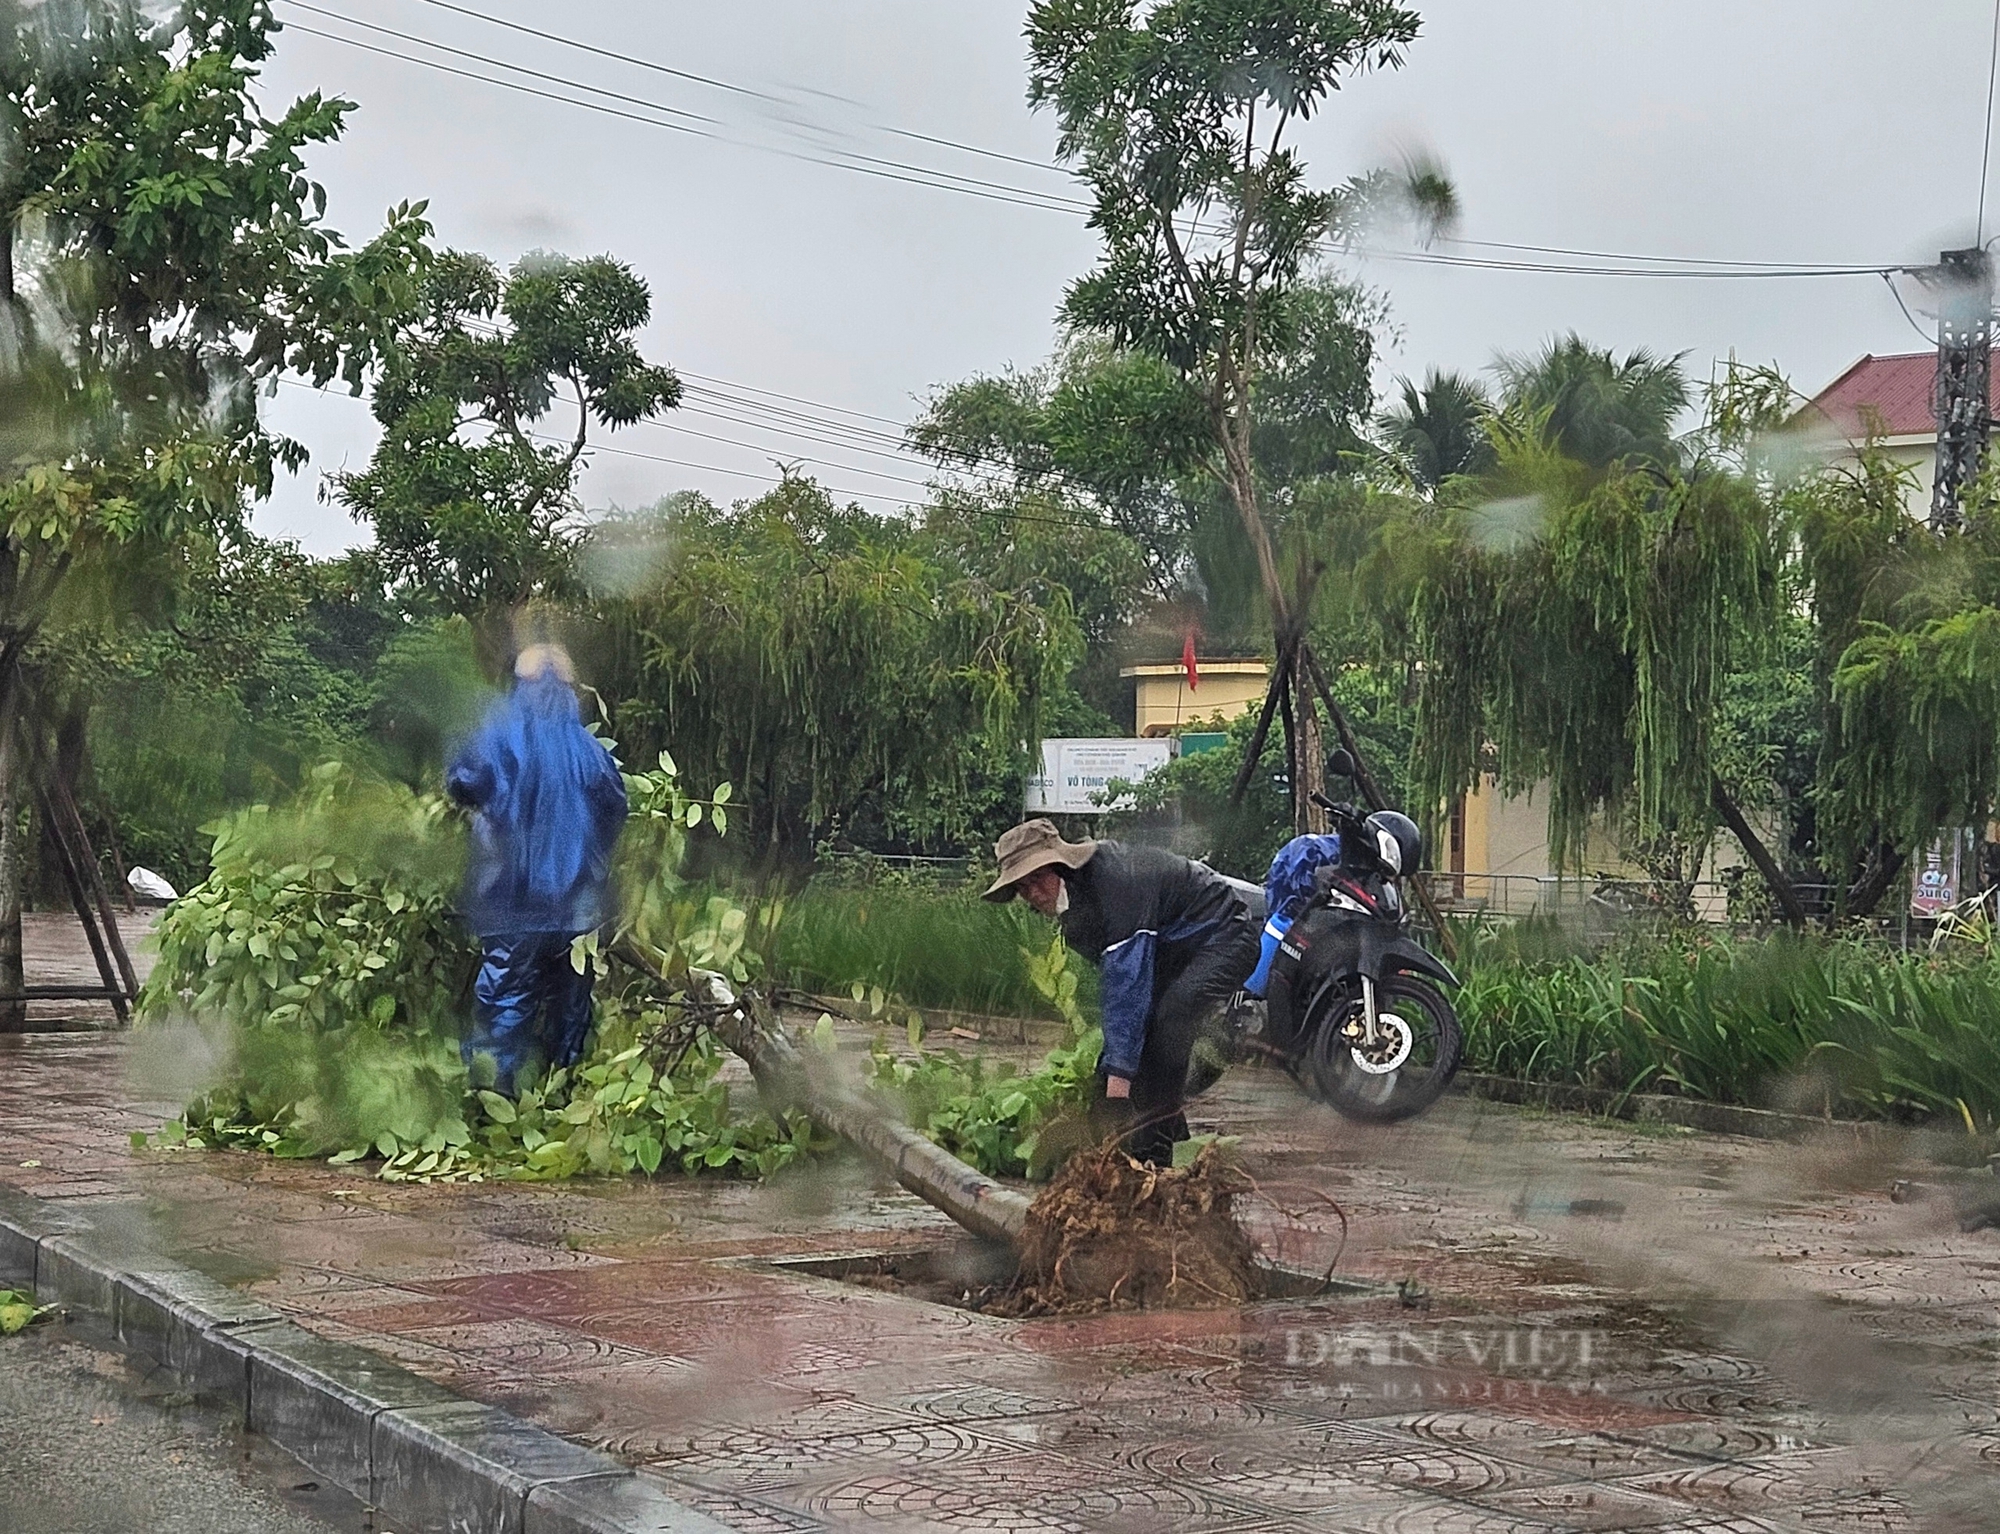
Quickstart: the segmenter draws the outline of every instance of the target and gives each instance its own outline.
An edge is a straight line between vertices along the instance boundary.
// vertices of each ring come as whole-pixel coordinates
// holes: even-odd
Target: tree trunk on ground
[[[25,985],[22,938],[22,892],[27,839],[19,829],[22,765],[13,730],[7,727],[4,712],[0,712],[0,995],[19,996]],[[27,1012],[25,1001],[0,1002],[0,1032],[21,1032],[26,1028]]]
[[[1719,776],[1712,776],[1712,801],[1724,823],[1751,859],[1779,904],[1787,924],[1797,930],[1803,930],[1807,923],[1807,915],[1794,887],[1734,801]]]
[[[793,1046],[780,1027],[758,1016],[756,1007],[739,1000],[732,986],[720,975],[697,971],[688,976],[687,988],[719,1010],[712,1023],[719,1038],[749,1065],[761,1093],[773,1107],[793,1107],[862,1150],[907,1189],[981,1239],[1010,1246],[1017,1246],[1031,1200],[975,1170],[896,1119],[885,1104],[856,1086],[838,1081]],[[620,945],[619,955],[662,984],[673,985],[630,943]]]

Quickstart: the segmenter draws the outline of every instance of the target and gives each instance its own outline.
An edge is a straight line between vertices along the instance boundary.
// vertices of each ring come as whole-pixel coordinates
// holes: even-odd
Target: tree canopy
[[[630,268],[606,256],[581,261],[543,253],[524,257],[504,279],[485,257],[452,252],[436,258],[426,269],[416,304],[384,346],[385,360],[372,400],[384,433],[367,469],[334,479],[339,503],[375,528],[377,557],[387,579],[456,613],[492,615],[541,597],[569,595],[569,552],[579,525],[574,483],[593,425],[627,426],[676,406],[682,389],[671,369],[646,362],[632,338],[650,319],[649,290]],[[537,429],[560,408],[570,417],[559,434]]]
[[[893,842],[920,843],[940,834],[966,838],[984,777],[1011,813],[1044,705],[1081,653],[1080,637],[1068,589],[1044,581],[1011,590],[965,568],[957,539],[842,506],[809,482],[789,480],[768,495],[728,511],[686,494],[644,513],[612,518],[596,528],[588,564],[599,573],[598,637],[583,636],[618,739],[636,756],[668,748],[696,781],[728,780],[744,789],[754,834],[772,856],[803,861],[816,840],[865,828]]]
[[[1211,441],[1210,470],[1226,489],[1254,563],[1280,661],[1274,684],[1293,686],[1295,816],[1301,830],[1320,824],[1310,793],[1320,784],[1317,714],[1299,650],[1317,576],[1309,552],[1285,560],[1267,507],[1271,472],[1323,466],[1339,449],[1338,433],[1287,434],[1299,461],[1270,463],[1271,445],[1259,425],[1265,414],[1316,420],[1315,403],[1348,389],[1311,364],[1293,373],[1272,364],[1280,356],[1316,358],[1302,337],[1329,318],[1306,279],[1333,238],[1355,231],[1395,193],[1433,225],[1452,213],[1450,187],[1433,170],[1315,190],[1287,132],[1314,116],[1346,79],[1372,69],[1398,67],[1420,24],[1416,12],[1383,0],[1170,0],[1147,8],[1132,0],[1041,0],[1029,15],[1030,101],[1057,115],[1059,156],[1075,165],[1094,196],[1091,222],[1104,243],[1099,264],[1069,286],[1061,310],[1067,326],[1166,363],[1202,401]]]

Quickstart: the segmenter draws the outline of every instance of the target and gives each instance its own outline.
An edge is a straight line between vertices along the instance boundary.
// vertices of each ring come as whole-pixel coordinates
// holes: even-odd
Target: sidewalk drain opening
[[[1015,1255],[1003,1248],[971,1240],[931,1246],[864,1250],[831,1255],[783,1256],[763,1259],[756,1265],[780,1272],[832,1280],[966,1310],[983,1311],[1006,1290],[1015,1275]],[[1264,1282],[1255,1301],[1339,1300],[1378,1293],[1375,1286],[1267,1263],[1258,1265]]]

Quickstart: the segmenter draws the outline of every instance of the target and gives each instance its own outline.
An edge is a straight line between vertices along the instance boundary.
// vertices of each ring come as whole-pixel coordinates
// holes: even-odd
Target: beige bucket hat
[[[997,877],[981,898],[1001,903],[1015,897],[1017,882],[1041,867],[1057,864],[1072,869],[1080,868],[1091,860],[1097,849],[1096,841],[1070,842],[1063,840],[1055,824],[1047,818],[1035,818],[1011,828],[994,844],[999,866]]]

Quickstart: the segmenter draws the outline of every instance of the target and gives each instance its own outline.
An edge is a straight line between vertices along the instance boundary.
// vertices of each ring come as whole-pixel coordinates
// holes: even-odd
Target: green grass
[[[816,882],[787,900],[767,957],[777,977],[790,987],[822,994],[845,995],[855,983],[875,987],[911,1005],[1003,1016],[1059,1017],[1051,1003],[1034,988],[1021,951],[1045,952],[1054,934],[1054,925],[1017,901],[1001,905],[980,901],[975,889],[892,882],[867,885]],[[1094,970],[1077,965],[1087,1005],[1094,1008]]]
[[[1505,941],[1473,943],[1458,1006],[1467,1031],[1467,1068],[1504,1076],[1627,1091],[1667,1092],[1719,1102],[1973,1122],[1985,1130],[2000,1122],[2000,959],[1902,954],[1873,942],[1781,936],[1762,940],[1691,939],[1596,955],[1522,958]]]
[[[1754,940],[1693,935],[1590,952],[1555,924],[1520,923],[1458,931],[1467,1069],[1501,1076],[1627,1092],[1661,1092],[1724,1103],[1976,1126],[1982,1133],[2000,1126],[2000,956],[1971,949],[1950,957],[1902,953],[1870,940],[1783,936]],[[1052,925],[1017,902],[1000,907],[978,901],[975,888],[891,879],[876,883],[816,882],[786,902],[769,957],[779,980],[800,989],[840,996],[858,982],[917,1006],[1010,1016],[1057,1016],[1031,981],[1021,950],[1046,951]],[[1095,1017],[1095,971],[1077,963],[1085,1010]]]

